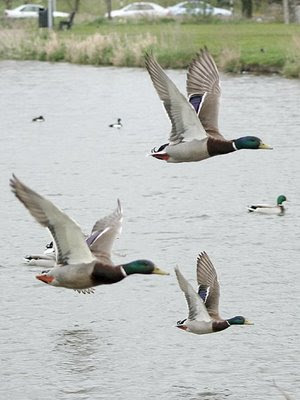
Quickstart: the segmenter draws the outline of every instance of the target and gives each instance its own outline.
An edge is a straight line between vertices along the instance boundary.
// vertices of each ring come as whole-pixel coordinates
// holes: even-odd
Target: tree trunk
[[[79,10],[80,4],[80,0],[75,0],[73,11],[77,13]]]
[[[106,0],[107,9],[108,19],[112,19],[111,15],[112,5],[112,0]]]
[[[289,3],[288,5],[289,1],[287,0],[283,0],[283,12],[284,22],[285,24],[289,24],[290,20],[289,15]]]
[[[241,0],[242,6],[242,13],[243,17],[248,18],[252,18],[252,14],[253,8],[252,0]]]
[[[4,0],[5,4],[5,8],[7,9],[11,9],[12,4],[12,0]]]

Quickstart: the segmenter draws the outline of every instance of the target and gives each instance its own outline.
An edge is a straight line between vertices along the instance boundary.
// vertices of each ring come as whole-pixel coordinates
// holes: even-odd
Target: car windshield
[[[147,4],[133,4],[127,8],[126,11],[145,10],[151,10],[154,8],[151,5]]]
[[[26,12],[31,12],[35,11],[33,12],[39,11],[39,6],[32,5],[30,6],[25,6],[19,11]]]
[[[138,9],[143,10],[153,10],[153,7],[151,5],[147,4],[140,5],[140,8]]]
[[[212,6],[206,3],[194,1],[189,2],[183,3],[181,7],[182,7],[186,9],[199,9],[208,10],[212,9]]]

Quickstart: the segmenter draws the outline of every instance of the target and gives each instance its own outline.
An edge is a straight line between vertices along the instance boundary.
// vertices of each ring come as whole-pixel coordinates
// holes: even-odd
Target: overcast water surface
[[[300,81],[271,76],[222,76],[223,97],[220,113],[220,127],[226,139],[255,134],[274,147],[273,151],[242,151],[197,163],[168,164],[145,155],[152,148],[166,142],[170,124],[146,71],[142,69],[101,68],[51,63],[1,61],[0,66],[0,139],[1,245],[0,249],[1,315],[0,340],[1,373],[0,398],[16,400],[33,399],[54,400],[112,399],[117,400],[179,399],[190,400],[271,400],[284,398],[277,386],[293,399],[300,399],[299,337],[300,173]],[[97,287],[94,295],[83,295],[67,289],[49,287],[34,278],[41,269],[21,264],[25,254],[42,252],[49,239],[47,231],[38,225],[9,189],[8,181],[12,173],[67,212],[88,233],[96,220],[112,211],[120,197],[124,210],[123,232],[115,244],[114,262],[121,263],[139,258],[149,258],[169,272],[170,276],[131,276],[116,285]],[[220,309],[223,317],[243,315],[254,322],[253,326],[233,327],[221,333],[200,336],[187,333],[175,328],[176,321],[187,316],[186,301],[178,286],[173,270],[176,264],[196,288],[195,270],[197,254],[205,249],[216,267],[221,287]],[[247,214],[246,206],[254,202],[275,203],[278,194],[285,194],[289,200],[284,217]],[[185,91],[185,71],[167,71],[181,90]],[[107,126],[121,117],[124,127],[116,131]],[[45,116],[45,123],[32,123],[32,117]]]

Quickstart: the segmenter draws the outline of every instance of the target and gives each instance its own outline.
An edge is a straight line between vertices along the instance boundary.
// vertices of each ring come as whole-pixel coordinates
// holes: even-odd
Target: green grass
[[[221,21],[210,18],[202,19],[193,19],[176,21],[172,19],[158,20],[138,20],[129,22],[121,21],[108,21],[101,17],[91,18],[84,18],[79,14],[71,30],[62,32],[56,31],[52,34],[48,34],[47,29],[37,29],[37,21],[4,21],[0,22],[0,58],[31,59],[58,61],[100,65],[143,66],[143,55],[145,51],[152,50],[163,67],[180,68],[186,68],[192,58],[201,47],[207,46],[216,59],[220,69],[231,72],[239,72],[243,70],[259,72],[274,72],[293,77],[300,77],[300,25],[293,24],[287,25],[279,23],[262,23],[239,21]]]

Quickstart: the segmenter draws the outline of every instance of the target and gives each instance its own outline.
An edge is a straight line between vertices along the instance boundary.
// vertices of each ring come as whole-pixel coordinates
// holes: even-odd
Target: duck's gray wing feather
[[[208,312],[212,319],[221,319],[219,315],[219,304],[220,288],[218,280],[216,271],[210,259],[206,253],[202,251],[199,255],[197,259],[197,279],[199,287],[198,290],[198,294],[204,302],[206,306]]]
[[[175,271],[179,286],[184,293],[187,301],[189,311],[188,318],[190,320],[195,320],[211,322],[211,319],[202,300],[198,295],[191,285],[184,277],[176,266]]]
[[[118,198],[117,203],[117,208],[110,214],[96,221],[92,229],[91,234],[95,232],[101,232],[106,228],[109,226],[115,225],[119,225],[120,232],[121,230],[121,226],[123,218],[123,213],[120,200]]]
[[[94,256],[102,263],[109,265],[114,265],[111,259],[111,255],[113,244],[115,239],[118,235],[120,231],[112,227],[108,227],[98,234],[98,235],[92,244],[91,244],[90,248]]]
[[[200,140],[207,137],[207,135],[193,108],[186,99],[180,92],[176,86],[165,73],[161,67],[152,55],[146,53],[145,60],[145,64],[155,88],[161,100],[162,100],[167,113],[171,121],[172,129],[169,138],[170,144],[176,144],[182,141],[190,141],[194,139]]]
[[[216,65],[212,57],[206,49],[200,50],[195,59],[193,59],[188,69],[187,78],[187,91],[190,103],[194,106],[196,112],[207,134],[219,139],[224,139],[224,137],[220,134],[218,126],[218,121],[219,107],[221,92],[219,78],[219,73]]]
[[[20,181],[14,174],[10,181],[10,185],[14,194],[24,205],[35,219],[43,226],[49,229],[54,241],[56,250],[56,263],[60,265],[88,263],[92,262],[95,260],[85,241],[84,236],[78,224],[63,212],[51,202],[28,187]]]
[[[96,222],[92,230],[92,234],[90,236],[87,240],[87,242],[94,256],[101,262],[109,265],[113,265],[111,258],[111,254],[113,245],[115,240],[120,234],[122,230],[122,226],[123,214],[121,204],[118,198],[118,205],[115,211],[107,216]]]

